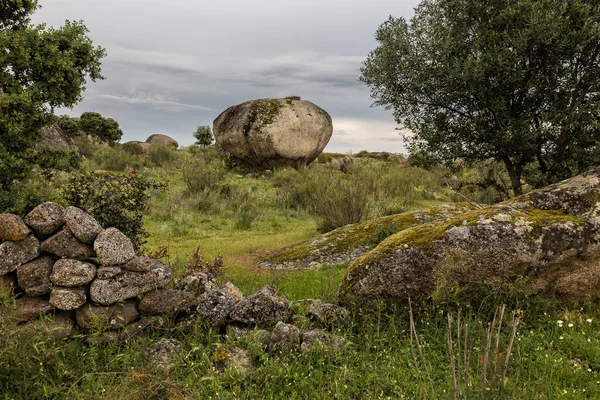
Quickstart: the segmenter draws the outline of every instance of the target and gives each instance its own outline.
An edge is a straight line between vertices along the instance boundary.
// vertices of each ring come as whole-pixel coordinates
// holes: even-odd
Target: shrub
[[[185,163],[182,169],[184,181],[187,189],[190,193],[198,193],[207,190],[215,191],[222,185],[226,172],[224,161],[218,160],[213,160],[209,161],[204,158],[199,157]]]
[[[160,167],[164,167],[170,165],[175,161],[176,157],[176,151],[172,147],[168,146],[158,143],[154,143],[149,146],[147,155],[147,159],[154,165]]]
[[[397,232],[397,228],[396,224],[392,224],[391,226],[378,226],[372,238],[372,243],[376,246],[388,237],[396,233]]]
[[[122,149],[128,153],[132,155],[141,155],[143,151],[141,144],[134,142],[127,142],[122,145]]]
[[[61,189],[63,197],[67,203],[85,210],[95,217],[104,227],[116,227],[131,239],[136,249],[139,250],[147,235],[144,229],[142,219],[148,208],[149,190],[160,187],[160,185],[138,174],[132,169],[129,176],[120,176],[104,173],[86,173],[74,175]]]
[[[198,126],[196,132],[193,133],[194,138],[197,140],[195,144],[199,146],[204,147],[211,145],[213,141],[213,135],[210,126]]]
[[[104,170],[121,172],[132,166],[134,160],[132,155],[118,146],[113,147],[101,146],[94,154],[92,158],[96,163],[100,169]]]

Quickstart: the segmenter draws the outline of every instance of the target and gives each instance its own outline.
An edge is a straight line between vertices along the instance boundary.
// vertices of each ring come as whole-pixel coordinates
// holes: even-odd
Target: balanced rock
[[[93,280],[96,275],[96,266],[90,263],[82,261],[70,259],[61,259],[55,262],[50,279],[55,285],[67,287],[79,287],[87,285]]]
[[[270,351],[281,354],[287,354],[296,350],[300,346],[301,332],[299,328],[290,324],[286,324],[282,322],[278,322],[273,330],[269,347]]]
[[[179,147],[179,143],[174,139],[166,135],[162,134],[153,134],[147,138],[146,142],[150,144],[156,144],[173,147],[175,149]]]
[[[465,213],[444,222],[434,222],[407,229],[389,237],[373,250],[353,262],[347,271],[339,291],[341,302],[353,306],[364,306],[384,301],[407,305],[409,297],[416,303],[429,298],[440,300],[461,298],[465,301],[478,301],[492,293],[499,294],[545,295],[572,302],[597,294],[600,288],[600,221],[596,215],[599,205],[600,167],[585,174],[487,208]]]
[[[0,276],[15,270],[20,266],[38,257],[40,253],[40,247],[39,242],[33,235],[29,235],[26,239],[19,241],[6,241],[0,244]]]
[[[94,328],[99,329],[119,329],[125,327],[136,319],[139,315],[135,301],[128,301],[110,306],[101,306],[93,304],[87,304],[81,307],[76,310],[76,321],[79,326],[86,329]]]
[[[92,258],[96,255],[92,247],[79,241],[71,232],[67,227],[65,227],[57,233],[44,241],[41,246],[41,250],[61,257],[79,260],[84,260]]]
[[[236,304],[230,314],[232,320],[251,325],[268,326],[274,325],[278,322],[286,319],[289,307],[289,302],[284,298],[278,295],[275,289],[268,286],[264,286],[255,293],[246,297],[241,301]]]
[[[214,122],[214,134],[217,144],[237,159],[253,167],[270,169],[275,167],[307,165],[317,158],[329,141],[332,135],[333,129],[331,118],[327,112],[312,103],[294,98],[285,99],[262,99],[249,101],[229,108],[222,113]]]
[[[22,219],[16,215],[6,213],[2,213],[0,216],[0,240],[18,241],[23,240],[30,234],[30,230]]]
[[[217,289],[201,295],[198,300],[198,305],[195,312],[200,318],[202,320],[209,323],[213,328],[218,328],[224,325],[229,314],[236,304],[235,298],[228,292],[222,289]]]
[[[211,360],[215,368],[220,372],[224,372],[227,370],[231,372],[243,375],[249,375],[254,371],[255,365],[251,353],[247,350],[241,348],[228,345],[218,345],[213,351],[211,355]]]
[[[58,231],[65,223],[65,212],[64,208],[57,204],[52,202],[45,202],[36,207],[25,217],[24,221],[34,232],[38,237],[43,238],[48,237]]]
[[[50,278],[55,260],[50,255],[44,255],[34,260],[22,265],[17,268],[17,278],[19,287],[24,291],[27,296],[35,297],[36,296],[42,296],[50,293],[52,289],[52,284]]]
[[[185,291],[173,289],[159,289],[146,294],[139,305],[139,309],[140,313],[166,315],[174,315],[189,310],[196,302],[196,298],[192,293]]]
[[[84,211],[78,208],[70,206],[66,210],[65,216],[66,224],[69,229],[74,236],[83,243],[92,244],[98,235],[103,229],[97,220]]]
[[[78,288],[66,287],[53,287],[50,297],[50,303],[55,307],[60,310],[68,311],[77,309],[85,304],[87,300],[86,292],[86,288],[76,287]]]
[[[110,305],[122,300],[133,298],[165,286],[170,282],[172,275],[171,269],[161,263],[148,272],[138,272],[124,271],[118,275],[108,279],[95,279],[92,283],[90,289],[90,296],[93,301],[103,305]]]
[[[116,228],[109,228],[102,231],[97,237],[94,243],[94,249],[101,264],[107,266],[123,264],[129,261],[135,257],[135,251],[131,240]]]

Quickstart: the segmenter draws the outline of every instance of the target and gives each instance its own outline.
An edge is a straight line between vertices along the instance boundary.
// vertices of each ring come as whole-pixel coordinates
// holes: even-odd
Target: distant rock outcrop
[[[317,158],[330,140],[333,130],[331,118],[327,112],[310,102],[301,100],[297,98],[286,98],[284,99],[264,99],[254,100],[230,107],[221,114],[214,122],[213,132],[218,145],[237,159],[252,167],[269,169],[275,167],[308,165]]]
[[[73,139],[57,125],[50,125],[42,128],[41,131],[41,138],[33,145],[33,149],[37,151],[45,150],[62,151],[73,151],[80,152],[79,148]]]
[[[487,208],[464,213],[448,220],[419,225],[399,232],[389,237],[375,248],[353,262],[347,271],[339,290],[340,300],[345,304],[359,307],[384,300],[398,305],[407,304],[409,299],[416,303],[428,299],[462,299],[468,301],[478,301],[492,294],[499,295],[532,294],[556,297],[567,302],[574,302],[598,294],[600,287],[600,167],[587,173]]]
[[[166,135],[160,134],[153,134],[147,138],[146,143],[153,144],[157,144],[174,147],[175,149],[179,147],[179,143],[174,139]]]

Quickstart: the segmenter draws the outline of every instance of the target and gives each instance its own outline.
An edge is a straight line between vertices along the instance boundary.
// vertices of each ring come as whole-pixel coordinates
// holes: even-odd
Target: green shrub
[[[131,239],[136,249],[140,249],[147,235],[144,229],[142,218],[147,211],[150,197],[149,192],[152,188],[157,188],[161,185],[138,174],[133,169],[128,176],[121,176],[105,173],[86,173],[74,175],[61,189],[63,197],[67,203],[85,210],[95,217],[104,227],[116,227]]]
[[[134,142],[127,142],[122,145],[122,149],[131,155],[141,155],[143,151],[142,145],[138,143]]]
[[[372,243],[376,246],[388,237],[396,233],[397,232],[397,228],[396,224],[392,224],[391,226],[378,226],[372,238]]]
[[[169,146],[158,143],[152,143],[149,147],[147,155],[147,159],[154,165],[160,167],[165,167],[169,166],[175,162],[177,156],[176,154],[176,150]]]
[[[119,172],[125,171],[134,164],[134,158],[131,154],[124,150],[119,146],[110,147],[108,146],[101,146],[93,155],[92,159],[100,169],[105,170]]]
[[[252,227],[254,221],[256,220],[257,216],[256,210],[254,209],[250,203],[246,203],[239,207],[236,213],[235,218],[234,228],[237,230],[250,230]]]
[[[201,157],[198,157],[185,163],[182,169],[184,181],[187,189],[190,193],[197,193],[206,190],[216,191],[223,183],[226,172],[224,161],[218,160],[207,160]]]

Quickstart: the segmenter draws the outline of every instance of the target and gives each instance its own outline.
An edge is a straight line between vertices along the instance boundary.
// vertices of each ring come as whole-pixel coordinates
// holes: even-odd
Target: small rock
[[[55,285],[67,287],[79,287],[87,285],[93,280],[96,275],[96,265],[82,261],[70,259],[59,259],[54,265],[50,279]]]
[[[196,298],[192,293],[180,290],[172,289],[162,289],[153,291],[144,296],[139,305],[140,312],[150,314],[161,314],[172,315],[189,310],[196,302]]]
[[[211,276],[205,273],[198,272],[200,273],[195,273],[185,276],[177,285],[177,289],[188,291],[194,293],[197,297],[207,292],[209,292],[218,288],[217,284]]]
[[[15,302],[15,306],[14,310],[18,319],[21,321],[28,321],[41,316],[49,313],[53,311],[54,307],[52,305],[47,299],[39,297],[29,297],[25,296],[25,297],[17,299]]]
[[[346,341],[343,337],[335,335],[331,335],[325,332],[317,330],[312,330],[303,333],[302,337],[301,352],[309,352],[318,348],[320,349],[333,351],[337,353],[341,351],[346,342]]]
[[[92,244],[98,235],[103,229],[96,219],[84,211],[78,208],[70,206],[66,210],[65,216],[66,224],[69,229],[76,238],[82,242],[88,244]]]
[[[272,333],[266,330],[259,330],[251,331],[247,337],[248,341],[253,344],[253,345],[262,349],[267,349],[271,341]]]
[[[24,221],[34,232],[37,236],[42,238],[49,237],[60,229],[65,223],[65,212],[64,208],[57,204],[52,202],[45,202],[36,207],[25,217]]]
[[[50,303],[58,309],[67,311],[74,310],[80,307],[86,303],[87,299],[86,292],[86,288],[64,287],[53,287],[50,297]]]
[[[18,241],[23,240],[30,234],[30,230],[22,219],[16,215],[6,213],[2,213],[0,216],[0,240]]]
[[[130,299],[157,289],[164,287],[170,282],[172,274],[171,270],[163,264],[159,263],[153,267],[152,271],[144,272],[140,272],[122,271],[122,273],[109,279],[95,279],[92,283],[90,289],[90,296],[93,301],[103,305],[108,305],[116,303],[121,300]]]
[[[346,322],[349,316],[349,312],[346,308],[338,306],[333,304],[325,303],[314,303],[309,306],[307,312],[307,316],[312,320],[320,324],[329,326],[331,325]]]
[[[231,311],[230,316],[232,320],[251,325],[271,326],[278,322],[286,319],[289,306],[289,302],[284,298],[278,295],[276,290],[268,286],[264,286],[255,293],[245,298],[235,305],[234,309]]]
[[[109,330],[122,328],[134,321],[139,315],[135,301],[129,301],[108,307],[92,304],[88,304],[76,310],[76,321],[79,326],[86,329],[95,328],[100,330],[109,329]]]
[[[40,253],[40,247],[39,242],[33,235],[29,235],[26,239],[19,241],[6,241],[0,244],[0,276],[16,270],[20,266],[38,257]]]
[[[215,368],[220,372],[224,372],[228,370],[232,372],[244,375],[249,375],[254,371],[255,367],[250,351],[241,348],[228,345],[219,345],[212,351],[211,360]]]
[[[179,341],[172,339],[168,339],[162,338],[150,348],[149,354],[150,362],[156,367],[167,369],[171,369],[182,351],[182,347]]]
[[[299,328],[293,325],[280,322],[279,321],[273,330],[269,347],[269,351],[281,354],[288,354],[294,351],[299,347],[301,332]]]
[[[252,329],[246,326],[238,324],[231,324],[227,326],[226,331],[227,336],[233,340],[236,341],[246,337],[252,332]]]
[[[135,251],[131,240],[119,230],[115,228],[108,228],[100,233],[97,237],[94,243],[94,249],[101,264],[107,266],[123,264],[129,261],[135,257]]]
[[[196,314],[203,320],[207,322],[214,328],[218,328],[224,325],[230,312],[233,308],[235,304],[235,300],[229,292],[221,289],[217,289],[210,292],[205,293],[198,298],[198,305],[196,309]]]
[[[110,266],[106,267],[102,267],[98,268],[96,275],[98,279],[109,279],[114,277],[121,273],[121,267],[117,266]]]
[[[52,284],[50,280],[50,277],[54,263],[54,258],[48,255],[44,255],[34,260],[22,265],[17,268],[17,277],[19,286],[24,291],[26,295],[33,297],[38,296],[42,296],[50,293],[52,289]]]
[[[226,291],[233,297],[236,303],[241,301],[244,299],[244,295],[239,288],[230,281],[229,281],[222,285],[221,289],[222,289]]]
[[[140,257],[135,257],[124,264],[122,266],[123,269],[134,272],[146,272],[150,271],[157,266],[163,265],[161,261],[145,256]]]
[[[95,257],[95,253],[90,245],[85,244],[81,242],[71,233],[69,229],[65,227],[60,231],[43,242],[40,250],[62,257],[79,260],[86,260]]]
[[[164,324],[164,320],[158,316],[152,316],[148,317],[144,317],[137,321],[129,324],[120,332],[119,336],[119,340],[128,340],[134,337],[139,335],[143,332],[155,328],[159,328]]]

